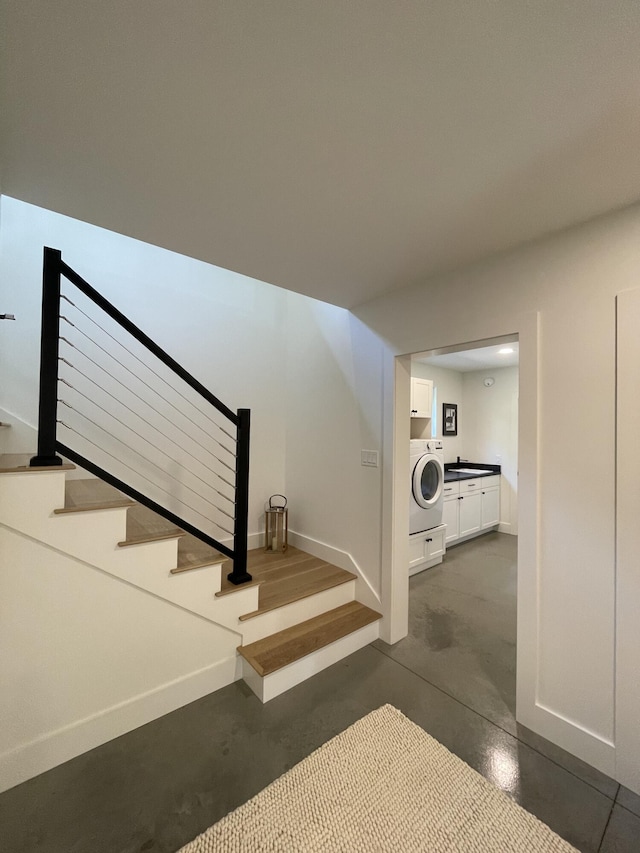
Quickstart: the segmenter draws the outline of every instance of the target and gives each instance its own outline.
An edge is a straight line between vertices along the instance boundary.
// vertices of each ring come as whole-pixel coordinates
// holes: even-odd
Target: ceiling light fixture
[[[498,354],[503,355],[511,354],[514,352],[513,348],[507,347],[503,347],[505,348],[501,348],[498,352]]]

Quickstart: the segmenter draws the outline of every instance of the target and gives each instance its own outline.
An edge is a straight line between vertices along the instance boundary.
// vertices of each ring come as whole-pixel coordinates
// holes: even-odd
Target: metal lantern
[[[288,521],[287,498],[283,495],[276,494],[269,497],[268,507],[265,508],[265,551],[274,553],[278,552],[282,553],[286,552],[288,545]]]

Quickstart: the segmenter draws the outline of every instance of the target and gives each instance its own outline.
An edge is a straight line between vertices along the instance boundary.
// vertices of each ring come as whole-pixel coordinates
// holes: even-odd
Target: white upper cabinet
[[[420,378],[412,377],[411,382],[411,417],[420,418],[432,418],[433,385],[433,381]]]

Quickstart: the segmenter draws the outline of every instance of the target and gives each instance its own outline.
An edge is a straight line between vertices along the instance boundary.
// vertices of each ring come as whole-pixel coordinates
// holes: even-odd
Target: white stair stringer
[[[242,678],[263,703],[267,702],[376,640],[379,635],[379,622],[373,622],[313,652],[266,676],[260,676],[249,662],[242,658]]]
[[[258,607],[258,588],[254,586],[238,590],[233,595],[216,598],[214,593],[220,589],[221,564],[217,563],[173,575],[169,571],[177,566],[177,538],[164,539],[118,548],[118,543],[126,538],[126,507],[110,508],[58,514],[53,511],[64,507],[65,471],[52,469],[45,471],[8,472],[0,475],[0,521],[7,526],[111,574],[131,584],[175,603],[215,623],[239,632],[237,626],[239,616]]]

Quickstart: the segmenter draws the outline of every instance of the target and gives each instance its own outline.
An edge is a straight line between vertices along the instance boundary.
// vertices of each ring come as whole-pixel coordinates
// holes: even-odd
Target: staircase
[[[0,456],[0,519],[4,525],[149,592],[238,634],[238,674],[264,703],[377,638],[379,614],[355,600],[356,575],[290,546],[286,554],[265,553],[262,549],[248,552],[247,567],[253,580],[238,587],[228,578],[231,561],[208,545],[99,479],[66,479],[66,473],[75,467],[69,464],[53,467],[28,467],[28,456]]]
[[[226,631],[224,644],[229,647],[234,634],[239,637],[237,671],[264,702],[378,637],[379,614],[355,601],[356,575],[290,547],[285,555],[248,550],[250,409],[230,409],[62,259],[61,251],[45,247],[43,259],[43,289],[37,454],[30,458],[0,457],[0,524],[205,619]],[[67,479],[73,463],[79,466],[94,479]]]

